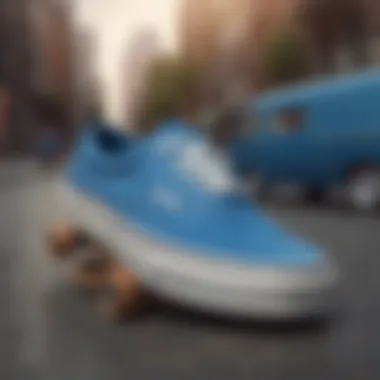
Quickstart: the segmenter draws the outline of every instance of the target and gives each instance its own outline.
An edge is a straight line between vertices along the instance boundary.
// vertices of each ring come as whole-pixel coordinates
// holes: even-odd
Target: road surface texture
[[[337,211],[283,208],[270,210],[282,223],[329,249],[335,256],[343,272],[343,284],[340,292],[339,315],[327,326],[288,327],[266,326],[260,323],[240,325],[236,323],[222,323],[176,311],[167,306],[158,306],[145,317],[121,326],[115,326],[108,323],[88,294],[77,289],[54,263],[46,257],[43,235],[46,224],[61,214],[59,201],[51,194],[57,175],[40,171],[32,162],[4,163],[0,168],[0,233],[1,255],[0,319],[1,379],[52,380],[115,380],[121,379],[230,380],[376,380],[380,379],[380,258],[380,219],[357,217]]]

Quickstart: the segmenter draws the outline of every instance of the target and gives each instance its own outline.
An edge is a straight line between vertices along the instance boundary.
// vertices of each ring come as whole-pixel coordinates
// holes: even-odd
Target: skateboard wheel
[[[108,295],[110,299],[109,306],[109,314],[114,322],[120,322],[134,317],[140,308],[142,297],[143,299],[142,289],[140,283],[131,271],[122,267],[116,266],[112,270]]]
[[[69,223],[62,223],[51,227],[48,231],[48,243],[50,250],[55,257],[62,258],[66,258],[70,256],[77,248],[85,246],[90,244],[90,240],[88,236],[73,225]]]
[[[76,281],[79,285],[91,288],[100,288],[105,286],[109,281],[109,268],[110,264],[108,259],[104,257],[93,257],[95,258],[87,259],[85,262],[81,263],[79,267],[75,273],[75,277]]]

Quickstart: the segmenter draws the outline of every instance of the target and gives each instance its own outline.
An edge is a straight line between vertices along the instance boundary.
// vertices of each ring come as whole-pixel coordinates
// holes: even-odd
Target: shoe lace
[[[214,192],[223,193],[233,192],[236,188],[236,180],[229,165],[228,160],[219,154],[220,153],[205,143],[195,142],[190,142],[184,147],[177,163],[181,171],[194,181],[204,186],[208,189]]]

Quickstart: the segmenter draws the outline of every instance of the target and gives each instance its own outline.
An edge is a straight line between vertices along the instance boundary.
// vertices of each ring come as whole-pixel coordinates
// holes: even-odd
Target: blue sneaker
[[[131,268],[145,285],[159,295],[190,306],[210,311],[243,316],[278,317],[299,317],[314,313],[324,312],[336,280],[335,270],[324,252],[283,230],[269,218],[246,196],[240,192],[227,160],[209,145],[199,132],[173,120],[158,128],[154,134],[140,139],[128,136],[105,126],[97,125],[85,130],[69,163],[67,180],[65,184],[74,221],[109,245],[123,262]]]

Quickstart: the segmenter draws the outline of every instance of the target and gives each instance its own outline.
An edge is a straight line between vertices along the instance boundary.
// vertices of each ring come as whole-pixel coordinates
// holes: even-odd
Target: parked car
[[[265,93],[255,98],[249,109],[252,114],[251,133],[233,144],[232,151],[238,170],[246,174],[255,174],[267,187],[277,183],[296,184],[302,186],[308,197],[317,200],[323,199],[326,191],[336,186],[342,189],[345,197],[354,208],[362,210],[373,210],[380,205],[380,70],[373,70],[362,73],[313,83],[309,83]]]

